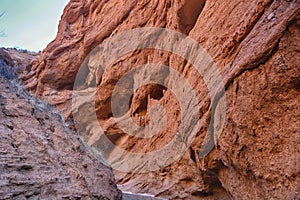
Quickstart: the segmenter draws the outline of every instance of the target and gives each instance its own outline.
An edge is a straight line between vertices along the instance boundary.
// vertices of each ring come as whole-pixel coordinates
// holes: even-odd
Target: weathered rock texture
[[[12,48],[1,48],[0,51],[0,56],[2,60],[7,66],[12,73],[19,78],[21,78],[26,75],[27,75],[28,71],[28,69],[30,66],[31,61],[37,59],[40,54],[41,53],[32,52],[25,50],[19,50]]]
[[[300,64],[299,60],[300,28],[299,1],[295,0],[288,1],[256,0],[252,1],[183,0],[105,1],[71,0],[65,9],[60,23],[57,37],[43,52],[40,58],[32,63],[29,74],[23,79],[26,87],[58,107],[66,117],[71,116],[71,92],[78,69],[89,52],[101,42],[119,32],[139,27],[161,27],[185,33],[201,44],[213,58],[223,77],[226,88],[227,107],[226,124],[214,150],[203,159],[198,158],[198,154],[207,131],[211,114],[211,101],[208,97],[208,91],[202,77],[196,74],[192,66],[181,58],[170,53],[147,49],[134,52],[115,62],[101,74],[100,78],[95,77],[92,70],[87,82],[95,80],[99,88],[97,92],[96,105],[97,114],[100,124],[106,127],[106,133],[115,143],[128,150],[136,152],[148,152],[162,147],[170,140],[179,124],[180,107],[174,95],[166,88],[149,85],[134,92],[129,111],[140,126],[148,123],[149,108],[156,104],[163,105],[167,111],[168,122],[159,135],[147,141],[131,137],[114,126],[110,104],[111,95],[115,82],[132,68],[149,63],[158,63],[167,65],[175,69],[190,81],[199,100],[201,119],[201,127],[192,145],[180,160],[159,171],[143,174],[123,174],[116,172],[118,181],[126,190],[149,193],[172,199],[195,199],[199,198],[216,199],[224,198],[245,199],[295,199],[300,198],[298,191],[300,190],[299,138],[300,116],[299,106],[300,94]],[[168,80],[168,74],[159,73],[162,79]]]
[[[101,161],[81,139],[69,130],[59,114],[55,112],[49,105],[35,99],[31,96],[14,80],[5,72],[0,77],[0,199],[105,199],[121,199],[121,193],[117,188],[113,174],[111,169],[104,165]],[[7,63],[13,64],[13,61],[1,56],[1,68],[7,67]]]

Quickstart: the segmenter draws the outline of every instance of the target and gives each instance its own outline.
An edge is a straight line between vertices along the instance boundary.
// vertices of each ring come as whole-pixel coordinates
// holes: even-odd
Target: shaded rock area
[[[96,69],[91,66],[86,80],[82,84],[97,83],[96,110],[99,124],[105,128],[105,133],[118,146],[129,151],[146,153],[160,148],[166,145],[174,135],[180,123],[180,108],[177,97],[167,88],[154,85],[149,85],[134,91],[128,112],[139,126],[146,126],[149,122],[150,107],[161,104],[167,111],[167,122],[158,135],[146,141],[131,136],[116,126],[111,108],[111,95],[116,82],[128,71],[144,64],[157,63],[169,66],[184,76],[191,84],[199,101],[200,127],[192,144],[179,160],[158,171],[146,173],[122,173],[115,171],[117,182],[127,191],[139,193],[148,193],[159,197],[174,199],[300,199],[299,133],[300,121],[299,101],[300,67],[299,55],[300,49],[300,2],[296,0],[257,0],[252,1],[184,0],[179,1],[167,0],[121,1],[81,0],[71,0],[65,9],[59,25],[59,29],[56,39],[48,45],[39,58],[30,63],[28,74],[22,77],[26,88],[59,109],[66,119],[72,118],[71,107],[72,89],[76,75],[85,58],[92,49],[102,42],[123,31],[141,27],[158,27],[171,29],[185,34],[201,44],[211,56],[222,75],[226,90],[226,123],[212,152],[202,159],[198,155],[213,116],[212,104],[220,105],[218,101],[211,102],[206,84],[201,76],[195,72],[192,65],[173,53],[150,49],[135,51],[117,60],[102,72],[100,66]],[[171,74],[158,72],[159,78],[168,82]],[[86,115],[86,132],[93,132],[89,128],[89,119]],[[217,139],[219,127],[213,127],[213,133]],[[134,85],[137,81],[133,79],[128,85]],[[84,108],[84,104],[75,106]]]
[[[38,58],[40,54],[41,53],[31,52],[27,50],[20,50],[13,48],[0,48],[0,55],[1,59],[7,66],[12,73],[17,77],[21,79],[21,78],[29,73],[31,61],[38,59]]]
[[[111,169],[102,163],[101,158],[92,152],[92,150],[73,132],[69,129],[60,115],[46,103],[37,100],[31,96],[20,86],[16,80],[12,78],[8,79],[5,74],[1,74],[0,77],[0,199],[103,199],[121,199],[121,191],[117,189],[115,182],[114,176]],[[10,68],[5,64],[13,64],[13,61],[1,55],[0,59],[1,68]]]

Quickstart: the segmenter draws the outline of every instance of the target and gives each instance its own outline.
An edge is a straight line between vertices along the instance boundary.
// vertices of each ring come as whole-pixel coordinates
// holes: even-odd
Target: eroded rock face
[[[266,196],[272,197],[278,199],[284,198],[289,199],[295,199],[299,198],[298,190],[299,192],[299,149],[296,143],[299,143],[299,121],[300,117],[298,105],[300,100],[299,80],[300,76],[299,59],[297,60],[299,56],[300,28],[296,21],[292,21],[280,38],[274,50],[266,62],[262,63],[258,68],[245,72],[235,79],[233,83],[228,89],[229,98],[228,107],[229,115],[227,119],[228,124],[223,132],[219,141],[219,146],[223,161],[229,168],[220,172],[220,179],[234,194],[238,199],[247,198],[260,198]],[[242,188],[243,191],[251,188],[246,195],[237,192],[235,188]]]
[[[141,27],[157,27],[166,28],[186,34],[201,44],[213,58],[223,78],[226,90],[226,123],[214,150],[203,159],[198,156],[210,123],[211,115],[211,105],[218,102],[211,102],[205,82],[192,66],[180,57],[169,52],[147,49],[132,52],[115,61],[105,70],[96,65],[97,57],[86,63],[90,69],[81,73],[87,74],[86,79],[81,82],[84,87],[95,83],[97,87],[95,103],[98,120],[108,137],[117,145],[128,151],[145,153],[159,149],[166,145],[174,135],[180,123],[180,107],[177,97],[168,88],[155,85],[148,85],[135,90],[129,105],[129,109],[117,116],[113,116],[111,105],[111,97],[115,84],[127,72],[144,64],[157,63],[169,66],[184,76],[191,84],[198,99],[201,116],[199,120],[200,127],[192,144],[179,160],[158,171],[140,174],[115,172],[119,183],[126,190],[151,194],[172,199],[195,199],[199,198],[216,199],[224,198],[247,199],[265,199],[269,198],[282,199],[299,199],[299,153],[299,123],[300,113],[297,105],[300,97],[299,86],[300,73],[299,68],[299,13],[300,3],[296,1],[273,1],[269,0],[241,1],[189,1],[155,0],[135,1],[72,1],[66,7],[59,26],[59,31],[55,40],[47,46],[38,60],[32,62],[31,71],[23,80],[27,87],[61,110],[67,119],[71,114],[71,91],[78,71],[88,53],[100,43],[123,31]],[[148,140],[138,139],[121,130],[114,121],[122,120],[122,114],[129,113],[136,125],[143,126],[149,124],[151,106],[160,105],[166,109],[166,124],[159,134]],[[101,148],[101,144],[97,143],[98,136],[94,138],[89,116],[85,116],[83,131],[87,132],[89,144]],[[169,82],[171,73],[159,71],[157,78]],[[130,89],[138,80],[134,78],[123,84]],[[75,108],[84,108],[85,104],[79,105]],[[215,135],[219,127],[214,127]]]
[[[0,77],[0,177],[0,199],[61,199],[65,198],[70,199],[80,198],[93,199],[121,199],[121,193],[117,188],[112,170],[101,162],[101,158],[96,156],[86,144],[73,132],[71,132],[58,113],[55,113],[51,107],[43,102],[38,101],[28,94],[17,82],[12,79],[10,81],[1,74]]]
[[[21,79],[22,77],[27,75],[29,70],[30,64],[32,60],[38,59],[40,53],[32,52],[25,50],[19,50],[12,48],[0,48],[0,56],[2,61],[6,64],[9,69],[9,70],[13,72],[15,76]]]

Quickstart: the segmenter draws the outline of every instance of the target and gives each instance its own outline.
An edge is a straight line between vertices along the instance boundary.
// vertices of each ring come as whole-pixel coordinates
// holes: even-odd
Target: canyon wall
[[[147,193],[171,199],[269,199],[296,199],[300,197],[299,172],[299,141],[300,114],[298,106],[300,99],[300,65],[299,60],[300,28],[299,1],[269,0],[240,1],[192,0],[149,0],[137,1],[71,0],[65,9],[59,25],[59,30],[56,39],[48,45],[39,58],[35,60],[26,68],[27,72],[22,78],[26,88],[34,94],[44,99],[62,112],[66,119],[71,119],[75,115],[81,115],[76,110],[72,113],[72,91],[80,67],[84,65],[88,66],[82,73],[87,77],[78,84],[85,88],[82,92],[86,92],[91,83],[96,87],[95,110],[98,122],[103,129],[106,136],[117,146],[129,152],[147,153],[155,151],[165,146],[174,136],[182,121],[180,100],[187,100],[189,96],[175,96],[168,87],[155,84],[143,86],[134,91],[126,109],[115,117],[111,107],[113,90],[118,81],[129,71],[146,64],[163,64],[175,70],[189,82],[197,98],[200,117],[194,124],[200,124],[192,143],[178,160],[156,171],[141,173],[137,170],[130,174],[115,170],[115,175],[118,182],[125,190],[142,193]],[[205,81],[190,62],[179,56],[166,51],[148,48],[133,51],[112,62],[109,67],[103,69],[99,66],[93,66],[98,57],[85,59],[96,46],[123,32],[142,27],[151,27],[164,28],[184,34],[199,43],[212,58],[222,78],[225,88],[223,97],[212,99]],[[157,105],[165,107],[167,121],[158,134],[147,140],[134,137],[117,126],[116,120],[122,121],[124,115],[129,114],[138,126],[147,126],[151,120],[151,108]],[[215,146],[211,152],[203,157],[198,157],[205,140],[208,131],[215,137]],[[216,118],[217,108],[226,95],[226,103],[225,123],[221,130],[217,127]],[[173,77],[169,71],[157,71],[156,78],[168,85]],[[86,116],[80,131],[92,134],[90,116]],[[102,148],[104,144],[88,136],[87,141],[96,148]],[[139,82],[138,78],[132,77],[129,82],[124,82],[130,89]],[[85,109],[86,103],[80,103],[74,107]],[[169,155],[161,155],[162,160]],[[158,123],[163,119],[157,116]],[[212,118],[215,126],[211,127]],[[119,49],[124,48],[120,42]]]
[[[11,68],[19,69],[16,65],[18,60],[13,61],[11,57],[15,58],[20,57],[19,61],[25,65],[26,59],[30,59],[32,55],[30,53],[26,57],[24,52],[19,52],[14,50],[0,49],[0,160],[0,199],[65,199],[85,198],[94,199],[121,199],[121,191],[117,189],[111,168],[105,166],[89,147],[73,132],[72,132],[59,114],[45,102],[37,100],[24,90],[10,70]],[[10,50],[10,55],[6,53]]]

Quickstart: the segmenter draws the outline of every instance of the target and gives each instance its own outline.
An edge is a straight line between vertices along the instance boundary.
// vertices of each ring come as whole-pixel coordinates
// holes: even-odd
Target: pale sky
[[[58,28],[58,24],[64,8],[67,4],[69,0],[0,0],[0,14],[3,13],[3,14],[0,18],[0,47],[16,47],[33,51],[37,51],[42,50],[55,38]]]

